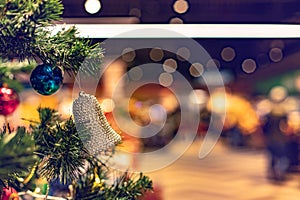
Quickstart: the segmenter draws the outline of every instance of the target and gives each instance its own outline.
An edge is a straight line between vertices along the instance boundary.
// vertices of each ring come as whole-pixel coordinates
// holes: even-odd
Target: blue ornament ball
[[[42,64],[40,65],[39,65],[34,69],[33,70],[30,77],[30,81],[31,85],[35,91],[36,91],[40,94],[45,95],[49,95],[53,94],[59,89],[62,84],[63,80],[63,75],[62,70],[58,67],[54,67],[48,64]]]

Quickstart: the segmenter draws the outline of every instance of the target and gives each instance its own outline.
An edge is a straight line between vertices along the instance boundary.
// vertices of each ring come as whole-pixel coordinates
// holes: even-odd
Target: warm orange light
[[[225,114],[225,127],[228,128],[236,126],[245,134],[253,133],[257,128],[259,124],[258,117],[251,103],[244,98],[237,95],[232,94],[228,93],[223,93],[218,91],[218,92],[212,94],[209,102],[208,107],[211,111],[221,114]]]
[[[107,113],[112,112],[115,106],[114,101],[111,99],[107,98],[107,99],[102,100],[101,107],[102,105],[103,112]]]
[[[189,5],[187,1],[183,0],[178,0],[174,3],[173,7],[174,11],[180,14],[182,14],[186,12],[187,12],[187,11],[189,7]]]
[[[226,108],[228,106],[227,103],[227,94],[225,92],[217,90],[211,94],[210,100],[208,102],[208,109],[213,112],[223,114],[225,114]]]
[[[289,131],[293,133],[298,133],[300,130],[300,112],[298,111],[293,111],[288,114],[288,123]]]

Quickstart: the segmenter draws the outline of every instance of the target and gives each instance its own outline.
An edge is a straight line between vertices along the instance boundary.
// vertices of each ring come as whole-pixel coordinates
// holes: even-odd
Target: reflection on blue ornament
[[[31,85],[35,91],[36,90],[39,94],[46,95],[50,95],[55,93],[60,87],[62,83],[63,79],[62,70],[58,67],[54,67],[48,64],[41,64],[43,65],[38,65],[32,72],[30,78]]]

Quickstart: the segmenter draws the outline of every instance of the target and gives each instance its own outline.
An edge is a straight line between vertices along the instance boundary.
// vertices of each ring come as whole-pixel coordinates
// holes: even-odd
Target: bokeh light
[[[161,48],[157,47],[152,49],[151,50],[149,55],[152,60],[157,62],[162,60],[162,59],[164,55],[163,50]]]
[[[219,60],[214,58],[209,60],[208,60],[206,65],[207,69],[215,69],[215,67],[220,68],[221,65]]]
[[[275,47],[277,48],[272,48],[269,52],[270,61],[271,60],[274,62],[280,62],[283,58],[283,54],[282,49]]]
[[[122,59],[127,62],[131,62],[135,59],[136,55],[135,50],[131,48],[125,48],[122,53]]]
[[[231,47],[225,47],[221,52],[221,56],[224,61],[229,62],[233,60],[234,60],[234,59],[236,55],[235,50]]]
[[[269,96],[272,101],[277,102],[283,101],[287,96],[288,93],[286,88],[282,86],[277,86],[273,87],[270,91]]]
[[[259,101],[256,104],[256,111],[258,116],[261,117],[266,115],[271,112],[272,108],[272,104],[270,100],[268,99],[263,99]]]
[[[235,94],[226,91],[225,93],[221,90],[215,90],[210,96],[207,107],[213,112],[224,114],[226,113],[225,118],[224,128],[229,129],[234,126],[236,126],[240,129],[243,134],[249,134],[254,133],[257,129],[259,125],[259,120],[257,116],[256,112],[252,105],[245,97]]]
[[[208,95],[206,91],[205,90],[197,89],[195,90],[194,90],[190,93],[189,97],[189,101],[193,104],[204,104],[206,103],[208,99]]]
[[[175,18],[171,18],[169,22],[171,24],[183,24],[184,22],[181,18],[177,17],[173,17]]]
[[[86,11],[91,14],[95,14],[95,13],[99,12],[99,11],[101,8],[101,4],[99,0],[86,0],[85,4],[84,5]]]
[[[62,115],[64,117],[69,117],[72,113],[72,107],[73,103],[71,99],[69,98],[65,98],[59,103],[58,110]]]
[[[178,49],[176,53],[177,59],[181,61],[184,61],[189,59],[191,54],[189,49],[185,47],[182,47]]]
[[[199,77],[203,74],[204,70],[204,66],[200,63],[193,63],[190,67],[189,71],[190,73],[193,77]]]
[[[135,67],[131,69],[130,69],[128,73],[130,79],[134,81],[136,81],[140,80],[143,76],[143,70],[139,67]]]
[[[255,71],[257,67],[256,62],[252,59],[245,59],[242,64],[242,70],[246,73],[250,74],[254,72]]]
[[[166,87],[170,86],[173,82],[173,78],[172,74],[168,73],[161,73],[159,77],[159,82],[162,86]]]
[[[207,104],[207,106],[208,110],[214,113],[223,114],[228,106],[227,97],[226,93],[220,89],[216,89],[210,94],[210,98]]]
[[[177,64],[176,60],[175,60],[171,58],[167,59],[166,59],[163,64],[163,68],[166,72],[171,73],[175,72],[177,68]]]
[[[188,8],[189,10],[189,5],[187,1],[183,0],[179,0],[175,1],[175,2],[173,6],[174,11],[180,14],[182,14],[186,12],[187,12]]]
[[[106,98],[108,99],[103,99],[101,103],[101,104],[103,111],[103,112],[107,113],[112,112],[115,106],[114,101],[112,99]]]

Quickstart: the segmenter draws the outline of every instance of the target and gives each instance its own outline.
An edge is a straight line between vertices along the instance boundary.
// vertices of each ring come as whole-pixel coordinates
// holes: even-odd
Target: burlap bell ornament
[[[121,141],[121,136],[112,129],[107,120],[101,108],[101,106],[95,96],[86,93],[81,91],[78,98],[73,102],[73,112],[75,124],[83,143],[88,150],[93,155],[97,154],[103,151],[105,151],[114,146]]]

